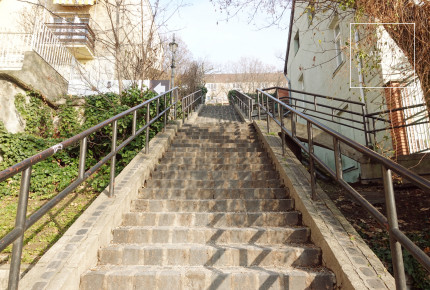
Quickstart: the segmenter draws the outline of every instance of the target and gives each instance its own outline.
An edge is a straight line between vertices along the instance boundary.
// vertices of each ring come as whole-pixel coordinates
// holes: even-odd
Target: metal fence
[[[323,168],[330,175],[361,205],[373,216],[382,227],[388,229],[390,240],[390,246],[394,271],[394,275],[397,289],[406,289],[406,283],[401,246],[409,251],[412,255],[426,270],[430,272],[430,257],[415,244],[399,229],[392,178],[392,171],[425,191],[430,193],[430,182],[405,168],[362,145],[342,135],[330,128],[317,121],[313,118],[297,110],[262,90],[257,90],[257,100],[258,118],[261,119],[262,110],[266,115],[268,133],[270,130],[270,118],[280,127],[282,138],[282,151],[285,156],[285,136],[286,134],[305,152],[309,155],[310,177],[313,201],[317,199],[316,188],[315,162]],[[387,211],[387,218],[380,212],[343,179],[341,152],[340,143],[347,145],[370,158],[381,165],[384,184],[385,200]],[[318,157],[314,153],[312,126],[314,126],[333,137],[335,168],[335,172]],[[305,146],[296,136],[296,127],[297,117],[300,117],[307,122],[307,132],[308,146]],[[279,117],[273,110],[273,103],[278,105],[280,112],[280,116],[285,116],[284,112],[289,112],[288,117],[291,118],[291,127],[287,129],[284,125],[284,117]],[[245,111],[245,115],[250,113]]]
[[[173,95],[178,93],[178,88],[176,87],[168,91],[110,118],[87,130],[66,140],[0,172],[0,182],[4,181],[9,178],[22,172],[17,213],[15,223],[15,227],[5,236],[0,241],[0,251],[2,251],[8,246],[13,243],[12,254],[9,277],[9,289],[17,289],[19,281],[21,258],[24,235],[25,231],[35,223],[64,198],[84,182],[92,175],[103,165],[110,161],[110,180],[108,194],[111,198],[114,193],[114,184],[115,174],[116,154],[143,132],[146,138],[145,147],[145,153],[149,153],[149,130],[151,125],[161,117],[164,117],[164,129],[166,126],[167,118],[171,112],[176,120],[178,104]],[[58,152],[77,143],[80,142],[80,152],[78,172],[78,177],[63,190],[45,204],[39,209],[27,218],[26,217],[32,166],[52,156]],[[96,164],[87,170],[85,166],[88,136],[98,131],[110,125],[112,129],[111,147],[111,151]],[[118,121],[130,115],[133,116],[131,135],[119,145],[117,147],[117,141]],[[189,115],[191,111],[202,98],[201,90],[182,98],[187,104],[187,116]],[[146,108],[146,124],[141,128],[136,128],[138,111]],[[155,108],[156,116],[150,116],[151,108]],[[165,108],[160,107],[160,100],[164,100]],[[183,113],[182,118],[186,117]]]

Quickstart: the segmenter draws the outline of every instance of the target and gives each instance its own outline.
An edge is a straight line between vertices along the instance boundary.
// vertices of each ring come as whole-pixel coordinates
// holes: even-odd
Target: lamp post
[[[170,89],[173,89],[174,87],[174,79],[175,61],[175,54],[177,50],[178,46],[178,45],[175,41],[175,34],[173,34],[173,40],[169,44],[170,51],[172,52],[172,56],[171,73],[171,85]],[[177,97],[177,93],[176,91],[175,98],[175,102],[174,115],[175,120],[176,118],[176,107]],[[174,92],[171,93],[174,94]]]

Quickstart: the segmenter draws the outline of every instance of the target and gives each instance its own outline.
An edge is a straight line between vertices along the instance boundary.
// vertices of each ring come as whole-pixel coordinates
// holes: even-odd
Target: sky
[[[172,13],[175,5],[169,5],[170,10],[165,15],[173,15],[166,23],[168,34],[175,32],[187,45],[192,54],[195,59],[203,59],[213,64],[215,72],[223,72],[223,66],[228,63],[236,62],[242,57],[251,57],[260,59],[263,63],[274,67],[276,71],[282,71],[284,66],[284,62],[281,58],[285,58],[288,34],[288,30],[272,26],[268,28],[260,28],[267,25],[267,23],[262,15],[258,15],[254,23],[249,24],[247,20],[247,14],[244,13],[228,21],[225,21],[225,15],[215,11],[214,5],[207,0],[183,0],[184,6],[180,7],[176,13]],[[161,7],[165,7],[169,0],[161,0]]]

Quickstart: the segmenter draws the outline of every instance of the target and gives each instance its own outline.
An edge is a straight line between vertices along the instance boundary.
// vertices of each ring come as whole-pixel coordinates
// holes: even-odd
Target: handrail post
[[[278,104],[279,106],[280,111],[281,115],[280,122],[281,131],[282,147],[282,155],[285,156],[285,132],[283,128],[284,128],[284,120],[283,116],[284,108],[282,105]]]
[[[343,179],[342,163],[341,156],[341,152],[339,140],[335,137],[333,137],[334,156],[335,160],[336,176],[336,178],[339,182],[339,180]]]
[[[149,127],[150,117],[150,104],[148,101],[147,105],[146,120],[146,126],[147,124],[146,131],[146,135],[145,150],[145,154],[148,154],[149,152],[149,133],[150,125]]]
[[[292,138],[294,139],[296,136],[296,117],[294,112],[292,111],[290,111],[291,117],[290,115],[291,121],[291,128]]]
[[[313,143],[313,136],[312,125],[308,120],[307,122],[308,144],[308,150],[310,169],[311,184],[312,196],[312,200],[316,200],[316,181],[314,164],[313,155],[314,150]]]
[[[164,123],[163,132],[167,131],[166,130],[167,120],[167,110],[166,110],[168,106],[167,105],[167,94],[164,94],[164,111],[165,109],[164,118]]]
[[[110,176],[109,193],[109,197],[113,197],[114,193],[115,179],[115,173],[116,159],[116,155],[115,153],[112,157],[111,161]],[[117,136],[117,120],[113,122],[112,135],[112,139],[111,152],[113,152],[116,150]]]
[[[176,95],[175,96],[172,101],[174,102],[173,110],[174,110],[173,116],[175,121],[177,117],[177,90],[174,90],[172,93],[172,95]]]
[[[22,252],[25,229],[26,217],[30,183],[31,173],[31,166],[24,170],[21,177],[21,181],[19,197],[18,205],[15,222],[15,228],[20,229],[20,235],[13,243],[12,255],[11,262],[8,285],[8,290],[13,290],[18,289],[19,280],[20,276],[20,269]]]
[[[249,121],[252,121],[252,109],[251,105],[252,103],[251,101],[253,100],[249,99],[248,100],[248,111]]]
[[[87,149],[87,137],[84,137],[80,142],[80,153],[79,162],[78,177],[79,179],[83,179],[84,177],[85,169],[85,165]]]
[[[270,128],[269,113],[269,98],[270,97],[266,96],[266,105],[265,110],[266,108],[266,113],[267,129],[267,133],[270,133]]]
[[[258,110],[258,120],[261,120],[261,111],[260,104],[261,106],[260,97],[260,92],[257,91],[257,100],[258,106],[257,104]]]
[[[132,130],[132,135],[134,136],[136,135],[136,131],[137,115],[137,110],[136,110],[134,111],[133,112]]]
[[[384,186],[385,198],[387,214],[387,218],[389,225],[389,233],[390,247],[395,281],[397,290],[406,290],[406,282],[403,259],[401,245],[394,237],[392,233],[392,229],[398,229],[398,222],[394,194],[391,172],[391,170],[382,165],[382,171]]]
[[[369,140],[368,135],[366,115],[365,111],[365,107],[366,106],[362,105],[362,113],[363,123],[364,131],[365,141],[366,147],[369,147]]]

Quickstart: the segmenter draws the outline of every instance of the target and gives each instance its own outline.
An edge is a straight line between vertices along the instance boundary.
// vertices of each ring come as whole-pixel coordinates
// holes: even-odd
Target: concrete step
[[[227,199],[205,200],[201,199],[189,200],[168,200],[164,199],[158,200],[138,199],[131,202],[131,211],[136,212],[210,212],[282,212],[289,211],[294,209],[294,201],[291,199],[263,199],[247,200]]]
[[[215,158],[209,157],[208,158],[202,157],[179,157],[174,159],[170,158],[161,159],[160,163],[167,164],[216,164],[214,165],[221,164],[271,164],[271,160],[267,157],[254,157],[244,158],[234,157],[230,158],[214,157]]]
[[[202,153],[207,152],[223,154],[226,153],[248,153],[246,152],[255,153],[265,153],[262,155],[266,156],[267,154],[262,147],[255,147],[251,148],[239,147],[226,148],[214,147],[172,147],[165,153],[170,152],[183,152]]]
[[[183,142],[176,142],[171,144],[171,148],[180,147],[195,147],[200,148],[198,147],[209,148],[261,148],[261,145],[257,143],[223,143],[215,145],[206,142],[192,143],[185,141]]]
[[[158,188],[162,189],[167,188],[189,189],[204,188],[217,188],[221,189],[236,188],[281,188],[282,185],[279,179],[255,180],[242,180],[238,179],[220,180],[198,180],[176,179],[150,179],[147,184],[146,188]]]
[[[175,179],[198,180],[227,180],[231,179],[236,180],[263,180],[278,179],[279,175],[275,170],[267,171],[231,171],[227,170],[209,171],[162,171],[158,170],[153,173],[152,178],[155,179]]]
[[[192,140],[210,140],[210,141],[223,143],[223,142],[227,143],[228,142],[229,143],[237,141],[250,142],[255,142],[259,140],[256,134],[251,134],[240,138],[237,136],[226,136],[216,135],[206,136],[202,134],[191,134],[189,135],[183,134],[176,136],[175,140],[181,140],[185,139]]]
[[[224,127],[212,126],[214,127],[210,127],[204,128],[200,127],[184,128],[184,127],[179,129],[178,132],[191,133],[189,132],[198,133],[233,133],[246,133],[255,132],[255,128],[245,127]]]
[[[306,243],[309,241],[310,231],[307,227],[268,227],[262,228],[256,227],[240,228],[228,227],[224,228],[192,227],[158,227],[149,226],[145,227],[122,227],[118,228],[113,231],[113,244],[163,243],[182,243],[205,244],[244,244],[267,245],[282,245],[292,243]]]
[[[250,171],[264,171],[273,170],[273,165],[269,164],[158,164],[156,167],[156,171],[172,171],[179,170],[177,171],[190,170],[207,170],[212,171],[223,170],[227,170]]]
[[[141,188],[139,194],[139,198],[154,199],[172,199],[176,200],[181,199],[194,199],[198,198],[205,199],[229,199],[227,198],[236,199],[282,199],[289,198],[285,188],[251,188],[229,189],[207,189],[209,188],[201,189],[169,189],[147,188]]]
[[[262,151],[264,150],[258,151],[254,150],[250,152],[239,152],[235,151],[231,152],[220,152],[219,149],[216,149],[212,151],[211,150],[195,152],[194,150],[189,150],[192,152],[182,151],[169,151],[165,153],[164,158],[179,158],[184,157],[195,158],[199,157],[204,158],[202,157],[209,158],[219,158],[223,157],[230,158],[236,158],[243,157],[241,158],[262,157],[267,157],[267,153]]]
[[[225,143],[232,144],[260,144],[259,140],[257,139],[246,139],[242,140],[238,139],[216,138],[206,139],[186,138],[183,139],[176,139],[171,143],[174,144],[183,143],[185,142],[189,144],[200,144],[204,143],[209,144],[213,144],[213,146],[216,146],[220,144],[227,144]]]
[[[324,290],[329,290],[334,289],[335,277],[332,273],[324,269],[318,269],[314,270],[310,269],[303,270],[299,269],[267,267],[206,267],[202,266],[186,267],[175,267],[145,266],[101,265],[81,277],[81,290],[105,289],[166,290],[182,290],[189,289],[198,290],[202,289],[219,290],[229,289],[236,290],[262,290],[301,289]]]
[[[214,266],[240,266],[245,267],[258,266],[263,267],[267,266],[274,267],[312,267],[320,264],[321,260],[321,252],[319,248],[304,245],[296,246],[277,245],[273,246],[261,246],[241,244],[233,245],[211,245],[193,244],[189,243],[185,244],[121,244],[111,245],[99,251],[99,265],[111,264],[116,265],[145,265],[168,266],[197,266],[202,265],[211,267]]]
[[[178,131],[175,139],[178,138],[199,137],[197,136],[209,139],[227,138],[234,139],[246,139],[250,137],[253,138],[257,138],[258,135],[254,132],[251,131],[247,132],[242,131],[234,132],[211,132],[191,131]]]
[[[134,212],[126,213],[123,218],[123,226],[181,226],[185,227],[189,226],[206,227],[277,227],[298,226],[300,225],[301,217],[300,213],[296,211],[290,211],[286,212],[251,213],[180,213],[148,213]]]

